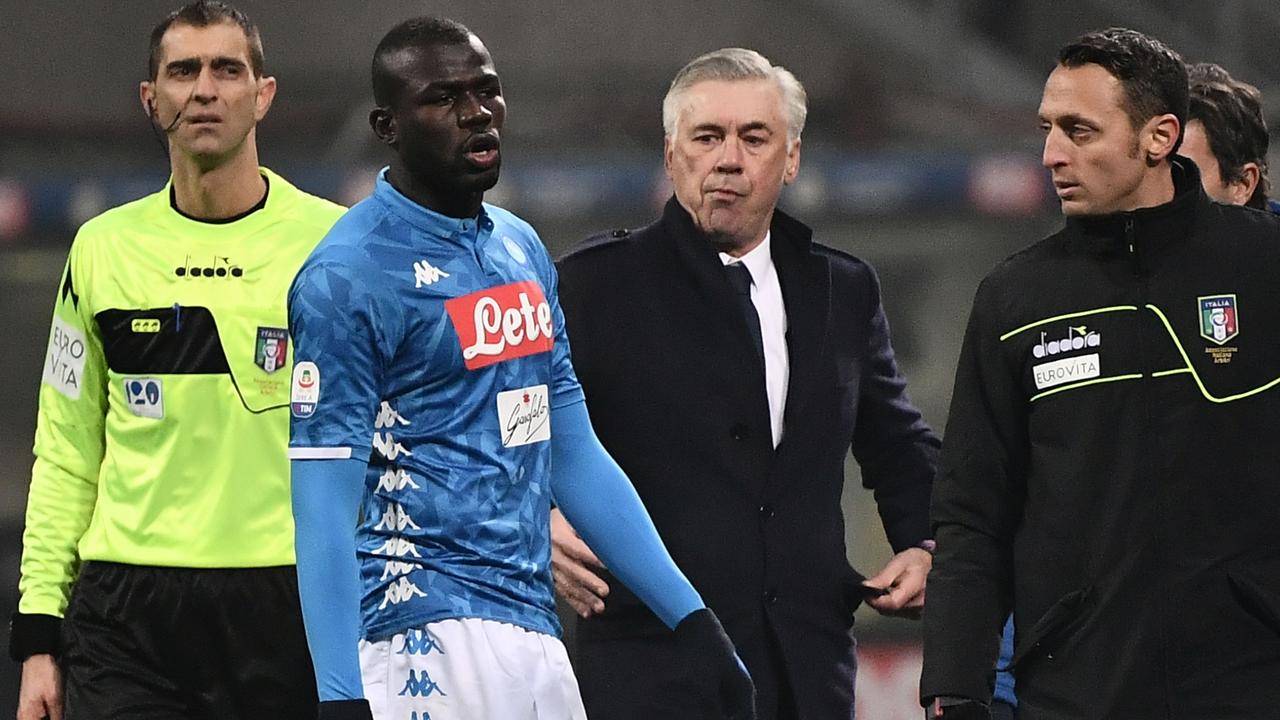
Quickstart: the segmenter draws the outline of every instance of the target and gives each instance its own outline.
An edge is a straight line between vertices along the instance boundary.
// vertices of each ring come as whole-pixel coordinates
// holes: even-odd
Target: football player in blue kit
[[[353,718],[388,720],[581,720],[585,715],[555,613],[550,563],[549,514],[553,500],[614,573],[663,618],[688,665],[689,692],[706,696],[707,717],[751,718],[753,687],[718,621],[671,560],[629,481],[596,440],[570,360],[553,265],[535,231],[517,216],[482,199],[498,180],[505,107],[498,75],[485,45],[468,29],[447,19],[417,18],[399,24],[382,39],[373,58],[373,132],[396,153],[371,194],[340,220],[303,266],[289,294],[289,320],[296,347],[291,394],[291,457],[298,568],[305,625],[317,675],[321,720]]]

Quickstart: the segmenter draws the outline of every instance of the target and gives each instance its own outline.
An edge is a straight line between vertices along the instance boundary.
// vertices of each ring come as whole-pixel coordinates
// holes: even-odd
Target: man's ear
[[[1261,168],[1257,163],[1247,162],[1240,168],[1240,177],[1227,183],[1231,198],[1232,204],[1244,205],[1251,199],[1261,179]]]
[[[272,104],[277,90],[277,81],[272,75],[258,79],[258,88],[255,109],[255,120],[260,122],[264,119]]]
[[[786,165],[784,171],[783,182],[788,185],[794,182],[798,174],[800,163],[801,140],[798,137],[792,144],[787,154]]]
[[[370,111],[369,118],[370,125],[375,135],[381,143],[390,146],[394,146],[398,140],[398,130],[395,116],[389,108],[380,106]]]
[[[1169,157],[1182,131],[1182,126],[1176,116],[1170,113],[1166,113],[1149,120],[1143,134],[1142,140],[1144,144],[1148,164],[1154,166]]]
[[[154,122],[155,120],[155,91],[154,84],[150,81],[142,81],[139,85],[139,98],[145,114]]]

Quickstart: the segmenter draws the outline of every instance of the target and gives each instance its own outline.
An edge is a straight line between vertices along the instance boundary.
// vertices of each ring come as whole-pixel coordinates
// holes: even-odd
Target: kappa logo
[[[426,593],[421,590],[404,576],[400,576],[396,582],[389,585],[384,594],[384,598],[379,606],[379,610],[383,610],[389,605],[397,605],[408,601],[416,597],[427,597]]]
[[[397,531],[402,531],[407,528],[417,530],[422,529],[417,526],[409,515],[399,503],[391,503],[387,507],[379,522],[374,529],[379,530],[389,529]]]
[[[1087,326],[1067,327],[1067,333],[1065,337],[1049,340],[1046,332],[1040,332],[1041,342],[1032,348],[1033,357],[1042,358],[1089,347],[1101,347],[1101,335],[1095,331],[1089,331]]]
[[[1236,294],[1223,294],[1220,295],[1198,297],[1198,303],[1200,318],[1200,333],[1202,337],[1220,346],[1233,338],[1239,333],[1239,323]]]
[[[554,343],[551,310],[540,285],[533,281],[522,281],[491,288],[446,301],[445,307],[460,342],[465,365],[470,371],[508,360],[549,351]]]
[[[405,633],[405,642],[397,654],[428,655],[434,651],[442,655],[447,654],[430,634],[421,629],[411,629]]]
[[[414,454],[406,448],[400,443],[396,441],[390,433],[375,432],[373,436],[372,443],[373,449],[383,457],[390,461],[395,461],[400,455],[411,456]]]
[[[412,572],[419,569],[418,565],[411,562],[390,560],[385,562],[381,579],[385,580],[390,577],[394,577],[407,575]]]
[[[405,470],[398,468],[389,468],[380,476],[377,488],[378,492],[392,492],[401,491],[407,488],[420,489],[420,486],[416,484]]]
[[[414,697],[429,697],[436,692],[443,697],[448,696],[438,684],[431,679],[427,671],[423,670],[420,674],[415,670],[411,669],[404,688],[400,691],[399,696],[408,695]]]
[[[378,555],[389,555],[398,557],[411,556],[421,558],[420,554],[412,543],[403,537],[391,537],[374,553]]]
[[[425,259],[414,262],[415,288],[420,288],[425,285],[430,285],[437,282],[441,279],[450,277],[449,274],[433,266]]]
[[[397,425],[407,426],[412,424],[392,408],[389,402],[382,400],[379,411],[375,419],[375,429],[383,429]]]

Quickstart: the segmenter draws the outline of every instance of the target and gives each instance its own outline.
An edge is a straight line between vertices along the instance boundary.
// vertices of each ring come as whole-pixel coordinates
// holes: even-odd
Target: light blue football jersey
[[[409,200],[387,182],[384,169],[372,194],[342,217],[303,265],[289,293],[289,322],[295,345],[290,457],[369,460],[357,545],[363,581],[362,611],[365,637],[374,641],[439,619],[471,617],[494,620],[553,635],[559,634],[550,570],[550,409],[583,400],[573,369],[556,291],[555,269],[533,228],[511,213],[486,203],[477,218],[457,219],[437,214]]]

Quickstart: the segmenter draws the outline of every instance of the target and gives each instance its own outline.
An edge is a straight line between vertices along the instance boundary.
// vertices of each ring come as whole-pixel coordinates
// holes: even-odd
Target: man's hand
[[[586,618],[604,611],[604,598],[609,594],[609,587],[591,568],[604,566],[592,551],[582,540],[557,508],[552,508],[551,515],[552,564],[554,583],[558,594],[569,603],[581,617]]]
[[[894,556],[880,573],[864,581],[866,586],[890,590],[885,594],[865,601],[880,613],[886,615],[913,618],[919,618],[924,606],[927,576],[932,564],[932,555],[922,548],[909,548]]]
[[[48,654],[37,654],[29,657],[22,663],[21,682],[16,720],[63,720],[62,681],[60,671],[53,656]]]
[[[676,641],[690,665],[687,670],[690,675],[710,684],[710,689],[717,702],[719,711],[716,717],[731,720],[755,720],[755,688],[748,672],[736,653],[735,647],[712,610],[704,607],[690,614],[680,622],[674,630]]]

